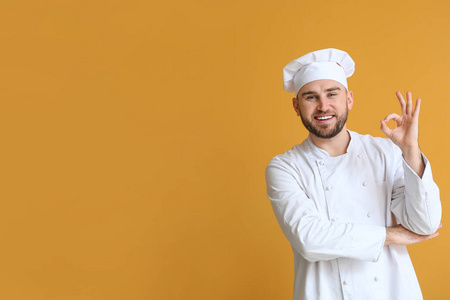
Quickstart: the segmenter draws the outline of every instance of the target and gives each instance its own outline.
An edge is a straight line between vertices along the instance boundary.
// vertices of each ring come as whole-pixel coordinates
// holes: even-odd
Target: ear
[[[348,109],[351,110],[353,106],[353,93],[352,91],[348,91],[347,94],[347,101]]]
[[[296,111],[297,116],[300,116],[300,110],[298,105],[298,101],[297,98],[294,97],[292,100],[294,110]]]

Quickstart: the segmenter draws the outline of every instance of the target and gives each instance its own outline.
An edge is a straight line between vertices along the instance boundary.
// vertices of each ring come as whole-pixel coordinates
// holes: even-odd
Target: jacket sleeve
[[[266,168],[267,193],[279,224],[284,234],[290,242],[292,247],[308,261],[313,262],[343,257],[376,262],[381,254],[386,236],[386,227],[361,224],[338,222],[334,222],[321,217],[313,199],[309,199],[296,180],[291,171],[286,166],[272,161]]]
[[[433,180],[431,167],[426,157],[422,155],[425,166],[424,174],[421,178],[412,170],[403,159],[401,164],[397,169],[395,177],[392,195],[391,210],[399,222],[407,229],[418,234],[427,235],[434,233],[440,224],[442,211],[438,187]]]

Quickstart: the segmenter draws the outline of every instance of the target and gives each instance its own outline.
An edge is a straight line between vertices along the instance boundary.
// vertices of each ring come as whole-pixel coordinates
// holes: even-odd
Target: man
[[[293,107],[310,134],[303,143],[272,159],[266,169],[267,192],[277,219],[294,252],[295,277],[294,286],[294,300],[343,299],[354,299],[411,300],[423,298],[406,246],[436,237],[440,228],[441,208],[438,188],[433,180],[429,162],[418,147],[418,122],[420,107],[420,98],[413,107],[411,92],[406,93],[406,100],[397,92],[402,114],[389,114],[381,123],[381,129],[389,139],[378,138],[349,131],[346,126],[347,115],[353,104],[353,94],[348,88],[346,79],[354,73],[354,62],[346,52],[335,49],[324,49],[307,54],[291,62],[284,69],[284,90],[295,92]],[[393,119],[397,125],[391,130],[385,123]]]

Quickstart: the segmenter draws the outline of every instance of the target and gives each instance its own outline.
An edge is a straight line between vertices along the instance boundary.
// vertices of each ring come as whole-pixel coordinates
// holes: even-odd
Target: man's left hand
[[[406,103],[401,93],[397,91],[396,94],[400,104],[402,113],[401,116],[395,113],[388,115],[385,119],[381,121],[381,129],[385,135],[393,141],[402,151],[418,147],[418,124],[420,108],[421,99],[417,98],[415,108],[413,108],[411,91],[406,93],[407,100]],[[396,122],[396,127],[392,129],[388,127],[386,123],[390,121],[392,120]]]
[[[416,101],[416,104],[414,109],[411,92],[406,93],[407,100],[406,103],[401,93],[397,91],[396,94],[400,104],[402,113],[401,116],[395,113],[388,115],[385,119],[381,121],[381,130],[395,144],[401,149],[405,160],[412,169],[417,173],[420,178],[423,175],[424,165],[418,143],[418,128],[421,99],[419,97]],[[390,121],[391,120],[396,121],[396,127],[392,129],[388,127],[386,123]]]

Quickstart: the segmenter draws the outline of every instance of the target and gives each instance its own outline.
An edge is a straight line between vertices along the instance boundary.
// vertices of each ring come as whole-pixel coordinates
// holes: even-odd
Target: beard
[[[346,123],[348,115],[348,108],[347,108],[344,115],[338,116],[334,116],[338,119],[334,126],[326,124],[314,126],[311,122],[304,118],[302,114],[300,114],[301,119],[303,124],[308,131],[312,134],[320,138],[325,139],[329,139],[334,137],[341,132]]]

